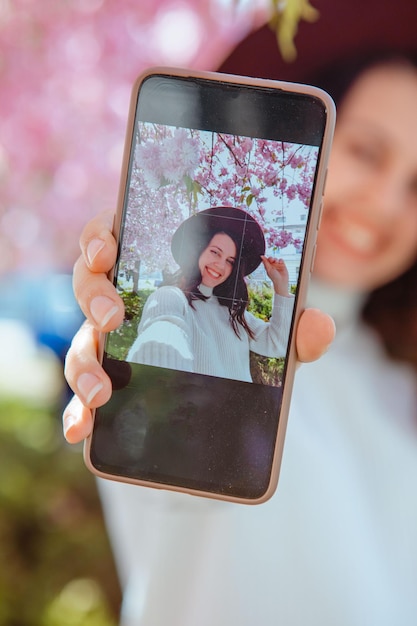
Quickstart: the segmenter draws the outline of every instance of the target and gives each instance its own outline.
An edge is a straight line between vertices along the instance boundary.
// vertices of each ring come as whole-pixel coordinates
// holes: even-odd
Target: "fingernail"
[[[66,415],[63,421],[63,428],[64,436],[66,439],[71,438],[70,436],[70,432],[72,428],[76,425],[77,420],[76,419],[73,415],[69,414],[70,415]]]
[[[103,388],[103,384],[98,377],[93,374],[89,373],[82,373],[78,379],[77,384],[78,389],[81,395],[85,400],[86,404],[89,405],[96,396],[101,390]]]
[[[87,247],[87,256],[90,266],[93,262],[98,253],[104,248],[105,244],[105,242],[101,239],[96,238],[90,241]]]
[[[99,327],[103,327],[107,325],[114,315],[119,311],[119,307],[111,299],[106,296],[97,296],[93,298],[90,304],[90,311],[95,321]]]

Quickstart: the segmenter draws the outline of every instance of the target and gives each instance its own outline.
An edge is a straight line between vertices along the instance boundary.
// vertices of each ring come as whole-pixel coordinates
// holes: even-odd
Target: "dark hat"
[[[232,207],[213,207],[199,212],[182,222],[174,234],[171,243],[173,257],[180,267],[186,266],[190,256],[190,244],[195,243],[198,247],[200,242],[208,242],[217,232],[224,232],[232,238],[238,247],[237,255],[244,263],[244,275],[248,275],[256,269],[261,261],[261,257],[265,252],[265,240],[263,232],[260,226],[254,218],[244,210]]]
[[[351,0],[343,2],[332,0],[312,0],[312,4],[319,12],[319,18],[313,23],[301,20],[295,40],[297,55],[295,62],[285,62],[279,51],[275,34],[268,25],[264,25],[246,36],[219,65],[218,71],[288,81],[310,82],[314,80],[322,68],[346,58],[378,49],[411,50],[417,47],[416,27],[417,21],[417,0]]]

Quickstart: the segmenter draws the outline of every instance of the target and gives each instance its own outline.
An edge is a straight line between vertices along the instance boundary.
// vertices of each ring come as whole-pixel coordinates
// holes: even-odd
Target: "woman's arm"
[[[263,356],[272,357],[282,357],[286,354],[292,318],[294,302],[294,298],[289,291],[289,274],[285,262],[281,259],[263,256],[262,261],[265,268],[266,272],[272,283],[274,291],[273,309],[269,323],[266,323],[253,316],[248,322],[255,335],[254,339],[250,343],[250,347],[252,351]]]
[[[265,268],[267,274],[273,285],[275,295],[276,294],[285,297],[291,297],[289,290],[289,275],[287,267],[283,259],[278,259],[271,257],[262,256],[262,262]]]
[[[248,313],[247,320],[250,327],[254,333],[254,338],[250,340],[250,349],[254,352],[263,356],[272,357],[282,357],[286,354],[291,324],[294,304],[294,296],[283,297],[275,293],[274,296],[272,313],[269,322],[265,322]]]
[[[183,293],[178,287],[166,286],[158,289],[149,297],[145,305],[138,329],[138,335],[129,351],[126,360],[132,362],[186,371],[193,372],[193,359],[191,333],[192,329],[189,304]]]

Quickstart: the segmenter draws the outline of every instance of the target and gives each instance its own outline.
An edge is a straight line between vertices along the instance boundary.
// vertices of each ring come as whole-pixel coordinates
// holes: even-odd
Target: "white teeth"
[[[218,273],[209,268],[207,268],[208,273],[214,278],[218,278],[220,277],[220,273]]]
[[[343,224],[341,231],[342,236],[350,247],[364,253],[371,253],[377,248],[377,239],[374,233],[368,229],[358,225],[347,222]]]

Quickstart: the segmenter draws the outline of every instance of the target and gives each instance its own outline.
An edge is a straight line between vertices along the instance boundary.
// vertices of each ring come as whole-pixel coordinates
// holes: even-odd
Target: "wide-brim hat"
[[[275,34],[267,24],[250,33],[230,51],[228,55],[217,67],[221,72],[297,82],[313,82],[321,69],[346,58],[379,49],[411,50],[417,47],[416,25],[417,21],[417,0],[353,0],[342,2],[331,0],[312,0],[311,4],[319,11],[319,18],[312,23],[303,20],[299,22],[295,42],[298,57],[292,62],[285,62],[279,50]]]
[[[182,222],[174,234],[171,243],[171,250],[174,258],[180,267],[184,268],[189,263],[190,253],[190,246],[194,247],[194,241],[198,247],[198,242],[205,241],[216,233],[223,232],[231,236],[238,247],[237,254],[238,258],[243,264],[244,276],[251,273],[261,264],[261,257],[265,252],[265,239],[262,229],[254,217],[242,209],[231,207],[213,207],[199,212]]]

